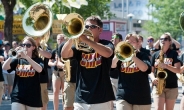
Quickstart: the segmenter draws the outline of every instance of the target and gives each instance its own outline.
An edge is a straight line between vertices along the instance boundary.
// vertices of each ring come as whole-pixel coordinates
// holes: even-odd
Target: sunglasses
[[[153,42],[153,40],[147,40],[147,42]]]
[[[166,37],[167,38],[160,38],[160,41],[166,41],[170,40],[170,39]]]
[[[19,46],[25,47],[25,45],[28,49],[29,48],[33,45],[29,44],[22,44]]]
[[[87,29],[92,28],[90,29],[94,29],[98,27],[99,29],[99,26],[97,25],[85,25],[86,30]]]

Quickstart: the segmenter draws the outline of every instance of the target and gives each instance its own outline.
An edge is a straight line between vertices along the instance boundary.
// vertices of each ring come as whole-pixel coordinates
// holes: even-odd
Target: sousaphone
[[[49,31],[52,25],[53,17],[52,11],[51,10],[49,6],[45,4],[41,3],[37,3],[33,5],[28,8],[25,13],[22,20],[22,25],[25,32],[28,36],[33,37],[41,37],[41,40],[40,45],[44,47],[45,47],[50,35],[50,31]]]

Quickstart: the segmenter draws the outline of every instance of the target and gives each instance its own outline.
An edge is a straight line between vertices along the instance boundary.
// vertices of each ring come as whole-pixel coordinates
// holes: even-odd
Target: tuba
[[[85,29],[84,20],[79,14],[75,13],[71,13],[67,15],[63,20],[62,27],[62,31],[65,36],[66,34],[66,37],[71,38],[74,40],[74,43],[77,50],[81,50],[87,52],[91,52],[93,49],[86,44],[82,42],[80,42],[79,38],[81,35],[85,35],[89,39],[93,41],[94,41],[94,39],[93,35],[91,31],[87,29]]]
[[[156,87],[157,87],[156,94],[160,95],[160,93],[161,95],[165,87],[166,82],[165,81],[166,77],[167,79],[167,73],[162,67],[161,69],[158,65],[157,75],[158,79],[158,83]],[[160,55],[159,59],[160,63],[164,63],[164,59],[163,46],[162,46],[160,52],[159,56]]]
[[[46,42],[47,43],[48,42],[50,34],[50,31],[49,31],[52,25],[53,15],[51,10],[50,7],[45,4],[41,3],[37,3],[33,5],[28,8],[25,13],[23,17],[22,22],[23,29],[28,36],[35,38],[39,37],[40,39],[41,37],[40,46],[45,50],[47,46]]]
[[[123,42],[119,42],[116,46],[115,50],[115,54],[118,59],[123,62],[126,62],[131,61],[133,56],[134,56],[135,52],[135,50],[133,46],[129,43],[125,41],[121,41]]]

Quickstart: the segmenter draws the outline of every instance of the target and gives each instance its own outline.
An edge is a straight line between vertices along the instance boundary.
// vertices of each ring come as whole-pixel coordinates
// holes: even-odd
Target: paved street
[[[178,85],[179,83],[179,94],[177,99],[176,102],[174,110],[179,110],[179,104],[182,96],[181,92],[182,94],[182,85],[179,81]],[[1,107],[0,105],[0,110],[11,110],[11,106],[10,101],[3,101]],[[53,94],[50,90],[49,92],[49,98],[50,100],[48,106],[48,110],[53,110]],[[61,101],[62,103],[61,97],[60,95],[60,99],[59,110],[62,110],[62,104]],[[152,109],[150,110],[154,110],[154,106],[152,104]]]

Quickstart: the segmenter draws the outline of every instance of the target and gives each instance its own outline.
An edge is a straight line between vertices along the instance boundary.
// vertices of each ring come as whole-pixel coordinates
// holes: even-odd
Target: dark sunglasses
[[[92,28],[90,29],[94,29],[98,27],[99,29],[99,26],[97,25],[85,25],[86,30],[87,29]]]
[[[166,37],[167,38],[160,38],[160,41],[168,41],[170,39]]]
[[[21,44],[22,47],[26,47],[25,46],[28,48],[29,48],[33,45],[29,44]]]
[[[147,40],[147,42],[153,42],[153,40],[149,39],[151,40]]]

